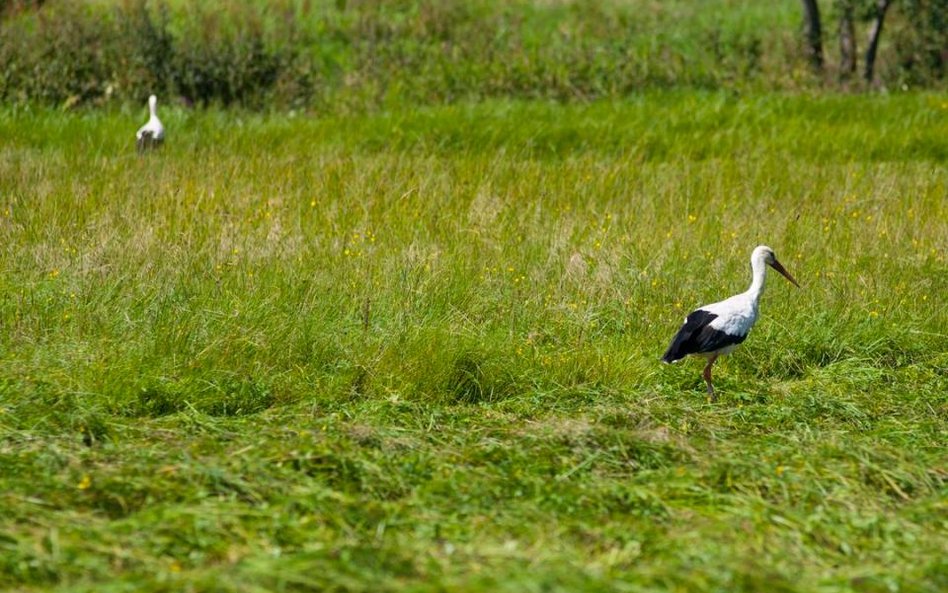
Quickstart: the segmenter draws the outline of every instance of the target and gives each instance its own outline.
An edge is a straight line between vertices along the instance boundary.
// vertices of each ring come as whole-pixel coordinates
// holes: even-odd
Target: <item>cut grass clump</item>
[[[239,380],[226,379],[218,381],[199,382],[195,381],[164,381],[141,389],[136,402],[126,410],[127,414],[134,417],[146,417],[155,418],[189,410],[217,417],[236,417],[256,414],[270,408],[276,401],[269,386],[252,380]]]
[[[155,418],[175,413],[186,409],[187,403],[183,391],[167,385],[158,385],[144,388],[139,393],[137,404],[129,411],[129,415],[136,417],[148,417]]]
[[[513,385],[496,374],[503,366],[494,364],[481,352],[466,350],[459,353],[453,360],[446,383],[442,389],[452,403],[473,404],[488,403],[498,401],[509,395],[513,395]]]

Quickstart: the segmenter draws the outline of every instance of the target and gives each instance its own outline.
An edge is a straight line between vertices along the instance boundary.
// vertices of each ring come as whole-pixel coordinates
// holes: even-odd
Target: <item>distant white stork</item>
[[[139,153],[149,149],[155,148],[162,144],[165,134],[164,127],[156,114],[157,98],[155,95],[151,95],[148,102],[150,113],[149,120],[136,132],[136,145]]]
[[[755,248],[751,255],[752,283],[747,291],[719,302],[700,307],[688,315],[662,359],[666,363],[672,363],[690,355],[697,355],[708,359],[703,374],[711,402],[716,400],[711,378],[712,365],[718,357],[729,353],[745,340],[758,317],[759,300],[764,288],[767,265],[771,266],[799,288],[798,284],[776,258],[774,251],[769,247],[761,245]]]

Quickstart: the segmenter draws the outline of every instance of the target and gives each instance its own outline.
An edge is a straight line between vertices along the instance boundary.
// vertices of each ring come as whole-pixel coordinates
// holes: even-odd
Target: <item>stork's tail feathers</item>
[[[137,150],[140,154],[146,151],[158,148],[163,143],[163,138],[159,137],[151,130],[143,130],[139,132],[136,143]]]
[[[143,153],[149,146],[151,142],[152,138],[152,133],[149,131],[140,131],[137,138],[136,143],[136,148],[139,153]]]
[[[676,349],[677,343],[673,343],[671,347],[668,350],[663,356],[661,360],[666,364],[670,364],[682,359],[685,355],[676,352],[677,348]]]
[[[684,343],[690,338],[691,333],[685,329],[688,328],[687,323],[676,335],[661,360],[666,363],[670,364],[682,359],[687,356],[688,352],[683,347]]]

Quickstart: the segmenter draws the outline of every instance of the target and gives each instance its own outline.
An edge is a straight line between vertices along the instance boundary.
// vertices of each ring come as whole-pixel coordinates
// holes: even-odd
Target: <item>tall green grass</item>
[[[503,102],[315,119],[234,112],[163,110],[169,138],[161,151],[139,158],[132,147],[141,112],[62,113],[13,107],[0,112],[0,531],[0,586],[13,589],[79,591],[402,591],[407,590],[936,591],[946,587],[945,434],[948,385],[946,102],[938,94],[865,98],[677,93],[581,106]],[[750,251],[758,242],[771,245],[804,289],[771,277],[758,328],[716,371],[720,403],[706,403],[698,362],[661,366],[659,357],[688,309],[745,289]]]

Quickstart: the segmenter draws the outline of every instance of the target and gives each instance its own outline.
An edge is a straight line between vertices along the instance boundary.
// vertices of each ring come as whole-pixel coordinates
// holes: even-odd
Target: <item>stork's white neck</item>
[[[151,96],[149,99],[149,103],[150,117],[153,119],[157,117],[156,112],[157,101],[155,96]]]
[[[752,282],[746,294],[748,294],[755,303],[757,302],[764,289],[766,274],[766,269],[767,265],[764,257],[752,257],[751,261],[752,273]]]

